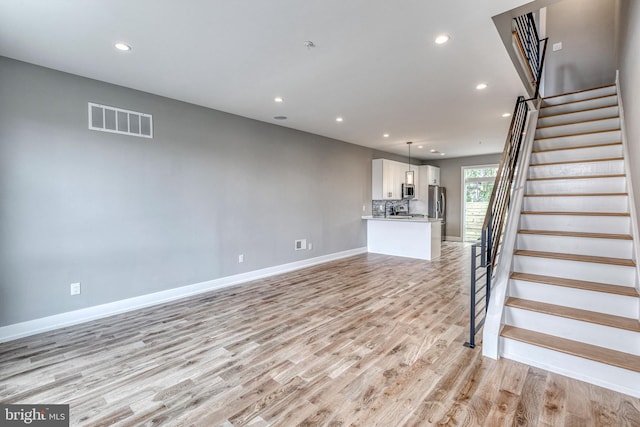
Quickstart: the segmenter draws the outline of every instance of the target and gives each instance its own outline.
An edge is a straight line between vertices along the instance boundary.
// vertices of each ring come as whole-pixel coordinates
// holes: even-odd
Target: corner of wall
[[[632,164],[630,160],[630,156],[628,146],[627,129],[624,108],[622,92],[620,84],[620,69],[616,70],[616,90],[618,98],[619,113],[621,129],[624,164],[626,178],[628,198],[629,208],[631,220],[631,232],[634,243],[633,257],[636,264],[636,288],[640,293],[640,266],[638,261],[640,260],[640,251],[639,246],[640,238],[638,226],[638,215],[637,217],[638,208],[633,189],[632,175]]]

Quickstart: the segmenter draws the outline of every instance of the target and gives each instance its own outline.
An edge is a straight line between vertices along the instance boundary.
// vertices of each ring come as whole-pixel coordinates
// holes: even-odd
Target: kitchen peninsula
[[[377,217],[363,215],[362,220],[367,220],[367,242],[369,252],[428,260],[437,259],[441,254],[441,220],[432,218],[403,216]]]

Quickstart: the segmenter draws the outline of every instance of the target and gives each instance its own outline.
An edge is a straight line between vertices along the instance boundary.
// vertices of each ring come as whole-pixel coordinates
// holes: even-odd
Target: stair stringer
[[[628,148],[628,144],[626,134],[626,127],[624,110],[619,78],[619,70],[616,70],[616,77],[615,81],[617,96],[621,129],[621,138],[624,161],[624,169],[627,188],[631,228],[630,232],[633,238],[634,245],[632,253],[633,259],[636,264],[636,279],[635,284],[637,292],[640,294],[640,251],[638,243],[640,234],[639,232],[636,207],[631,176],[631,166]],[[640,298],[639,300],[639,313],[640,311]]]
[[[519,227],[520,215],[524,197],[527,187],[528,170],[534,141],[538,118],[539,110],[531,110],[528,114],[525,135],[521,149],[523,154],[514,178],[515,185],[511,197],[508,216],[502,241],[502,246],[496,267],[493,276],[493,284],[483,329],[482,344],[483,355],[495,359],[499,359],[500,339],[500,333],[503,321],[505,302],[507,298],[514,251]]]

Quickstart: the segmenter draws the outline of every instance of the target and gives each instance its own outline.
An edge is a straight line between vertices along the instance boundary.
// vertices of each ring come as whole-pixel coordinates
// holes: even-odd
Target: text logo
[[[34,405],[26,404],[0,404],[0,427],[22,426],[45,427],[69,427],[69,405],[52,405],[38,404]]]

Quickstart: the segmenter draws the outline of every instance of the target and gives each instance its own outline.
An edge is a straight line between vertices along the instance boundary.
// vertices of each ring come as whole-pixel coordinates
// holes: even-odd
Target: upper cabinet
[[[426,165],[422,167],[425,168],[426,176],[426,185],[440,185],[440,168],[438,167]]]
[[[423,165],[419,167],[419,186],[417,191],[420,196],[415,196],[427,204],[428,204],[429,186],[432,185],[440,185],[440,168],[433,166],[427,165]]]
[[[405,179],[405,173],[408,169],[408,164],[385,159],[374,159],[372,162],[372,200],[397,200],[402,199],[402,185]],[[414,171],[415,188],[417,192],[420,175],[418,166],[412,165],[410,169]]]

